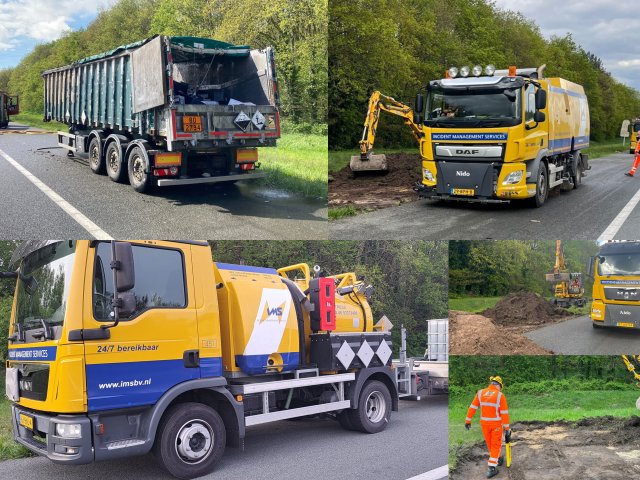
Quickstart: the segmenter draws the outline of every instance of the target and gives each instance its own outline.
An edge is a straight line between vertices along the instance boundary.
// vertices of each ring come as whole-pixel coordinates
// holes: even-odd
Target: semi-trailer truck
[[[593,288],[591,310],[592,324],[594,328],[613,327],[640,329],[640,241],[614,241],[602,244],[596,257],[591,258],[588,266],[589,276],[593,278]]]
[[[247,427],[290,418],[324,414],[337,419],[344,428],[374,434],[384,429],[399,405],[389,332],[374,326],[368,298],[373,291],[351,272],[325,278],[304,263],[278,269],[214,263],[208,243],[196,241],[27,241],[17,249],[11,262],[19,268],[1,275],[17,279],[10,321],[6,380],[15,440],[30,450],[60,464],[81,464],[154,452],[161,465],[177,478],[192,478],[211,472],[227,445],[242,447]]]
[[[19,98],[16,94],[12,96],[0,91],[0,129],[5,129],[9,126],[10,116],[19,114]]]
[[[108,174],[112,181],[130,183],[136,191],[144,192],[155,186],[188,185],[258,178],[265,175],[255,170],[259,167],[257,147],[273,147],[280,136],[279,95],[273,48],[258,50],[204,38],[169,36],[156,36],[80,60],[72,64],[44,72],[44,121],[55,120],[69,125],[69,132],[58,132],[58,146],[68,150],[69,155],[88,154],[90,170],[98,174]]]
[[[491,64],[483,70],[480,66],[448,69],[446,78],[429,81],[425,102],[422,93],[417,94],[414,109],[377,91],[371,96],[360,147],[360,155],[352,157],[350,165],[353,171],[386,169],[386,157],[372,153],[381,110],[402,117],[418,142],[423,174],[415,189],[422,198],[489,203],[502,203],[525,198],[537,208],[544,204],[551,188],[577,189],[589,167],[587,155],[582,152],[589,146],[589,111],[587,99],[582,86],[561,78],[544,78],[544,67],[519,69],[513,66],[506,70],[497,70]]]

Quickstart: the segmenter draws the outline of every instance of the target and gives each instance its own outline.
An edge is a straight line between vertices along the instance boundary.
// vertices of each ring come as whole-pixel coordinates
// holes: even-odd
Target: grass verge
[[[503,297],[471,297],[449,298],[449,310],[458,310],[473,313],[478,313],[495,306],[498,301]]]
[[[602,157],[616,153],[627,153],[629,150],[629,143],[622,147],[622,143],[620,139],[615,139],[613,140],[607,140],[602,142],[590,141],[590,146],[583,152],[589,155],[589,160]]]
[[[42,114],[25,112],[11,117],[9,121],[41,129],[52,132],[61,131],[68,132],[68,126],[64,124],[55,121],[45,122],[42,119]]]
[[[0,461],[31,456],[33,455],[25,448],[17,443],[13,439],[11,417],[11,404],[4,396],[0,401]]]
[[[347,205],[347,206],[331,208],[328,211],[328,220],[337,220],[343,218],[358,215],[356,214],[361,213],[364,211],[359,211],[351,205]]]
[[[507,388],[506,393],[509,404],[510,419],[512,424],[522,421],[549,421],[566,420],[573,421],[588,417],[596,417],[609,415],[619,417],[629,417],[638,413],[635,404],[638,394],[638,390],[611,391],[607,390],[591,391],[552,391],[542,394],[514,394],[510,395]],[[449,464],[451,469],[455,468],[457,461],[469,446],[484,441],[477,414],[474,418],[471,431],[466,431],[464,427],[466,413],[473,396],[474,391],[470,390],[468,395],[464,398],[460,396],[449,397]]]
[[[326,198],[328,177],[327,170],[327,160],[328,148],[327,137],[322,135],[295,133],[283,133],[282,138],[278,140],[277,148],[260,148],[259,156],[263,170],[269,173],[268,177],[260,181],[268,186],[302,194],[309,197],[315,197]]]

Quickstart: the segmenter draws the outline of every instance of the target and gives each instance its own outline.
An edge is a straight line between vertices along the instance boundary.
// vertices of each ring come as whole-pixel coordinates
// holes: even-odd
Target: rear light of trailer
[[[182,162],[182,154],[178,152],[170,152],[166,153],[157,153],[155,156],[155,167],[160,168],[174,166],[181,166]]]
[[[173,176],[177,175],[179,170],[178,167],[173,166],[175,167],[165,168],[156,168],[153,172],[154,176],[160,177]]]

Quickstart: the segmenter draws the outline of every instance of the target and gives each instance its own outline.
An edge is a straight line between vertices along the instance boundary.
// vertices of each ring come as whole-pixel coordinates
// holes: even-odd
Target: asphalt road
[[[640,331],[622,328],[596,329],[591,326],[591,320],[589,316],[581,316],[559,323],[528,332],[525,336],[544,348],[557,354],[572,355],[599,355],[640,354]]]
[[[628,153],[620,153],[590,161],[592,167],[579,189],[566,192],[553,192],[542,208],[530,208],[520,202],[488,205],[430,200],[422,200],[330,222],[330,234],[333,238],[356,239],[368,238],[385,239],[574,239],[609,239],[602,235],[637,192],[636,203],[640,196],[640,178],[629,178],[623,174],[630,169],[633,159]],[[633,208],[629,205],[630,213],[613,237],[619,239],[640,239],[640,204]]]
[[[404,480],[445,465],[447,461],[448,431],[447,427],[448,405],[446,396],[438,396],[416,402],[400,401],[400,412],[393,412],[388,426],[382,433],[371,435],[345,431],[334,421],[323,419],[279,422],[248,428],[244,452],[234,449],[228,449],[214,472],[205,478],[214,479],[319,480],[334,478],[355,480],[376,478],[388,480]],[[82,479],[119,480],[126,478],[141,480],[171,479],[156,463],[152,455],[79,466],[60,466],[40,457],[0,462],[0,478],[15,480],[37,480],[58,478],[68,480]]]
[[[116,184],[106,177],[94,175],[83,158],[68,158],[65,150],[56,147],[56,137],[51,134],[30,135],[13,133],[0,134],[0,238],[11,239],[42,238],[91,238],[90,230],[76,221],[72,215],[38,188],[5,157],[9,156],[100,229],[112,238],[190,238],[213,239],[327,239],[326,200],[308,199],[258,186],[249,181],[241,181],[234,185],[202,185],[160,188],[151,195],[137,194],[129,184]],[[10,129],[17,131],[26,128],[12,123]]]

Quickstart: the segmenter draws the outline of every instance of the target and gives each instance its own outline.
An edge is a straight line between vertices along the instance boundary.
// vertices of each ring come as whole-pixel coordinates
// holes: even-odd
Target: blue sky
[[[605,68],[619,81],[640,91],[640,2],[636,0],[493,0],[499,8],[521,12],[526,17],[535,21],[544,36],[549,37],[553,35],[562,36],[570,32],[573,39],[586,50],[592,52],[602,60]]]
[[[0,69],[14,66],[39,43],[44,43],[57,39],[67,31],[74,30],[84,27],[96,17],[100,8],[112,4],[115,0],[0,0]]]

